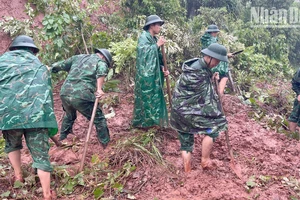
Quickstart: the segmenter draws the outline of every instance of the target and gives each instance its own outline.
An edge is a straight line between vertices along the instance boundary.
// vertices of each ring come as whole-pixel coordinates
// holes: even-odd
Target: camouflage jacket
[[[171,116],[170,123],[173,128],[179,131],[187,133],[206,133],[209,128],[212,134],[227,129],[227,122],[225,117],[221,110],[219,98],[214,91],[211,79],[212,75],[211,70],[207,66],[203,59],[196,58],[186,61],[183,65],[182,69],[183,71],[178,80],[175,87],[172,100]]]
[[[218,43],[218,38],[216,37],[212,37],[209,33],[205,33],[201,38],[201,40],[202,50],[206,48],[210,45],[214,43]],[[210,70],[214,73],[215,72],[219,72],[220,76],[221,79],[223,76],[227,76],[229,71],[228,67],[228,63],[226,62],[221,61],[217,66]]]
[[[298,69],[296,73],[295,73],[293,78],[291,82],[292,84],[292,88],[294,92],[295,92],[297,96],[300,95],[300,69]]]
[[[38,128],[50,128],[50,136],[53,136],[57,131],[57,124],[53,109],[53,100],[50,75],[45,65],[40,62],[37,57],[29,52],[22,50],[17,50],[13,51],[7,52],[0,57],[0,95],[1,99],[0,108],[0,129],[3,130],[19,129]]]
[[[66,60],[55,63],[52,66],[52,72],[56,73],[60,71],[67,71],[68,75],[60,91],[60,95],[65,96],[70,96],[81,99],[89,101],[94,101],[95,99],[94,93],[97,88],[97,80],[98,78],[106,76],[108,72],[108,66],[98,55],[94,54],[89,55],[85,54],[80,54],[82,55],[77,55],[70,58]]]
[[[218,38],[216,37],[212,37],[209,33],[205,33],[201,38],[200,41],[201,39],[201,46],[202,50],[206,48],[211,44],[216,43],[218,42]]]

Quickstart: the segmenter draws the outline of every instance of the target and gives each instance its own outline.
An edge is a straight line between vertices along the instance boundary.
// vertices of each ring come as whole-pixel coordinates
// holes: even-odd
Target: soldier
[[[201,38],[202,50],[206,48],[211,44],[216,43],[218,43],[218,35],[220,31],[216,25],[209,25],[205,33]],[[220,80],[219,81],[219,91],[221,95],[224,94],[225,87],[228,79],[228,75],[229,71],[228,62],[225,62],[221,61],[218,66],[212,69],[212,73],[217,72],[219,73]],[[229,53],[226,55],[230,58],[234,56],[230,53]]]
[[[9,48],[10,51],[3,54],[0,58],[0,89],[1,93],[0,116],[0,125],[5,141],[5,151],[8,155],[10,161],[14,170],[14,179],[24,182],[21,167],[21,156],[20,149],[22,149],[22,136],[24,135],[26,143],[33,160],[32,168],[38,168],[37,172],[40,179],[43,191],[44,199],[47,200],[51,199],[50,182],[50,173],[53,169],[50,164],[48,151],[50,147],[48,142],[49,136],[54,136],[57,132],[57,124],[53,108],[53,101],[50,75],[48,69],[39,60],[35,55],[39,50],[35,45],[32,38],[24,35],[16,37]]]
[[[298,68],[298,70],[295,74],[292,80],[292,88],[295,93],[296,93],[296,97],[294,101],[294,104],[293,109],[289,117],[289,128],[292,133],[292,135],[296,136],[296,137],[299,141],[299,133],[296,133],[296,130],[297,126],[300,126],[300,103],[299,105],[300,99],[300,71]]]
[[[164,77],[169,75],[169,71],[164,71],[162,61],[162,56],[160,48],[165,43],[165,39],[162,37],[154,37],[159,33],[164,22],[158,15],[151,15],[147,17],[146,22],[143,28],[144,30],[138,40],[136,66],[135,87],[134,94],[135,94],[133,119],[132,126],[142,128],[155,126],[166,127],[168,124],[168,115],[163,91]]]
[[[110,53],[107,49],[94,49],[95,54],[88,55],[84,54],[74,56],[64,61],[57,62],[52,65],[52,72],[56,73],[63,70],[68,72],[68,75],[64,83],[61,88],[60,95],[65,113],[66,113],[61,126],[60,141],[65,139],[70,132],[72,132],[72,127],[76,118],[77,118],[76,111],[78,111],[89,120],[90,120],[92,114],[95,98],[101,98],[105,94],[102,89],[105,78],[108,72],[108,68],[112,62],[112,57]],[[97,137],[104,150],[110,141],[109,132],[106,121],[101,109],[98,106],[94,121],[97,133]]]
[[[211,69],[219,64],[220,61],[228,62],[227,52],[224,46],[214,43],[207,48],[201,51],[205,56],[202,58],[197,58],[186,61],[182,67],[183,71],[178,80],[175,87],[172,102],[171,116],[170,123],[173,128],[178,131],[184,165],[185,172],[191,172],[191,152],[193,151],[194,141],[194,134],[206,134],[202,142],[202,159],[201,164],[204,169],[210,169],[215,163],[210,159],[210,155],[214,140],[218,137],[219,133],[227,129],[227,121],[221,109],[220,101],[213,88],[212,79],[213,74]]]

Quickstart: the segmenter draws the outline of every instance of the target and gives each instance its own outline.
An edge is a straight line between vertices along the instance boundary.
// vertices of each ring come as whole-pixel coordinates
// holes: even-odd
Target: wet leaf
[[[9,191],[7,191],[5,192],[0,195],[2,198],[6,197],[10,197],[9,196],[11,192]]]
[[[261,181],[266,183],[270,181],[271,177],[272,176],[261,176],[263,175],[259,176],[259,178]]]
[[[99,159],[98,155],[94,154],[93,156],[92,154],[91,163],[95,164],[98,163],[99,163],[100,160]]]
[[[24,184],[18,180],[14,182],[14,188],[21,188]]]
[[[119,183],[115,183],[113,186],[113,188],[117,189],[118,191],[122,191],[123,187],[123,185]]]
[[[103,189],[101,188],[96,188],[94,192],[94,198],[97,199],[103,195],[104,193]]]
[[[255,176],[251,176],[246,183],[247,186],[251,188],[255,187],[256,185],[255,180]]]

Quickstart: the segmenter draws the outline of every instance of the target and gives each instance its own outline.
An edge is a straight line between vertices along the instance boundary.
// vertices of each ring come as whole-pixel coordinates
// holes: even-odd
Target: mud
[[[234,154],[235,160],[242,168],[242,179],[238,178],[231,169],[229,165],[230,161],[224,135],[222,133],[214,145],[211,157],[219,161],[217,170],[202,170],[200,165],[201,159],[201,144],[203,136],[199,135],[195,136],[195,148],[193,152],[192,167],[192,172],[188,174],[183,173],[183,163],[181,158],[179,142],[176,137],[177,133],[172,130],[165,130],[160,133],[165,135],[165,144],[160,149],[165,160],[174,166],[173,170],[169,171],[160,166],[138,166],[132,177],[124,186],[125,190],[134,191],[135,199],[184,200],[215,200],[220,199],[224,200],[239,199],[280,200],[290,199],[298,196],[294,190],[283,183],[283,177],[293,177],[300,181],[300,163],[299,159],[300,143],[285,136],[285,135],[268,130],[254,120],[248,118],[247,113],[252,109],[242,104],[236,97],[225,95],[224,106],[229,124],[229,135]],[[115,107],[116,116],[107,120],[112,140],[107,149],[103,150],[96,140],[95,128],[92,132],[86,159],[87,166],[92,156],[96,154],[103,158],[107,157],[113,153],[113,147],[116,142],[131,135],[130,121],[132,117],[133,105],[133,92],[119,92],[120,104]],[[58,148],[51,142],[52,146],[50,152],[51,162],[56,165],[67,165],[74,169],[78,168],[84,146],[85,139],[88,127],[88,121],[79,113],[73,128],[73,135],[69,135],[64,143],[68,148]],[[59,95],[61,82],[54,90],[55,113],[60,126],[63,112]],[[32,162],[28,150],[25,146],[22,152],[22,163],[25,167]],[[252,188],[246,183],[254,176],[256,185]],[[122,197],[118,199],[126,199]]]
[[[168,172],[159,166],[154,168],[150,167],[138,167],[135,173],[141,174],[130,180],[125,187],[128,190],[140,188],[134,196],[138,199],[156,199],[167,200],[171,199],[175,200],[187,199],[191,200],[208,199],[249,199],[253,198],[262,200],[269,199],[290,199],[291,196],[296,196],[295,192],[282,183],[282,178],[291,176],[298,179],[300,178],[300,167],[299,156],[300,146],[299,142],[289,139],[285,135],[265,129],[255,121],[248,118],[247,113],[251,109],[240,103],[236,97],[226,95],[224,101],[227,118],[229,122],[229,135],[231,144],[234,151],[235,161],[239,163],[242,169],[242,180],[237,177],[229,167],[230,161],[224,135],[222,133],[215,143],[212,153],[212,158],[220,161],[217,169],[213,170],[202,170],[200,165],[201,159],[201,143],[203,136],[197,134],[195,142],[195,148],[193,153],[192,170],[190,174],[183,173],[183,163],[181,159],[180,148],[179,142],[176,138],[176,131],[168,130],[165,134],[169,135],[166,140],[166,144],[162,150],[163,155],[166,160],[174,165],[176,171]],[[108,120],[108,124],[112,138],[110,146],[104,151],[97,142],[95,130],[93,130],[90,144],[87,155],[87,164],[93,154],[98,154],[104,156],[111,154],[113,145],[116,141],[130,135],[130,121],[132,116],[133,104],[133,97],[132,93],[120,93],[120,105],[115,108],[116,116]],[[81,145],[79,149],[65,151],[55,147],[51,148],[51,160],[56,162],[59,165],[74,164],[78,163],[81,157],[84,142],[88,126],[88,122],[84,117],[79,114],[74,126],[74,134],[67,138],[67,144],[75,142]],[[54,95],[55,106],[55,110],[58,120],[62,114],[61,104],[58,93],[59,87],[56,87]],[[251,176],[255,176],[255,181],[257,185],[253,188],[247,189],[247,182]],[[268,178],[268,181],[262,181],[263,178]]]

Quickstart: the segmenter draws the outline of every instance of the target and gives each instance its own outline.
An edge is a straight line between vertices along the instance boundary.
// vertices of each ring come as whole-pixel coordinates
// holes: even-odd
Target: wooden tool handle
[[[87,150],[88,146],[88,141],[89,143],[90,136],[92,129],[93,125],[96,112],[98,106],[99,98],[96,98],[93,109],[92,114],[89,125],[88,132],[86,138],[84,150],[81,161],[79,171],[80,173],[83,169],[84,164]]]
[[[170,84],[168,75],[166,78],[165,76],[166,80],[167,89],[169,104],[171,108],[172,106],[172,102],[171,104],[172,100]],[[161,48],[163,59],[164,67],[164,71],[167,71],[168,70],[166,56],[165,52],[164,45],[162,45]]]

